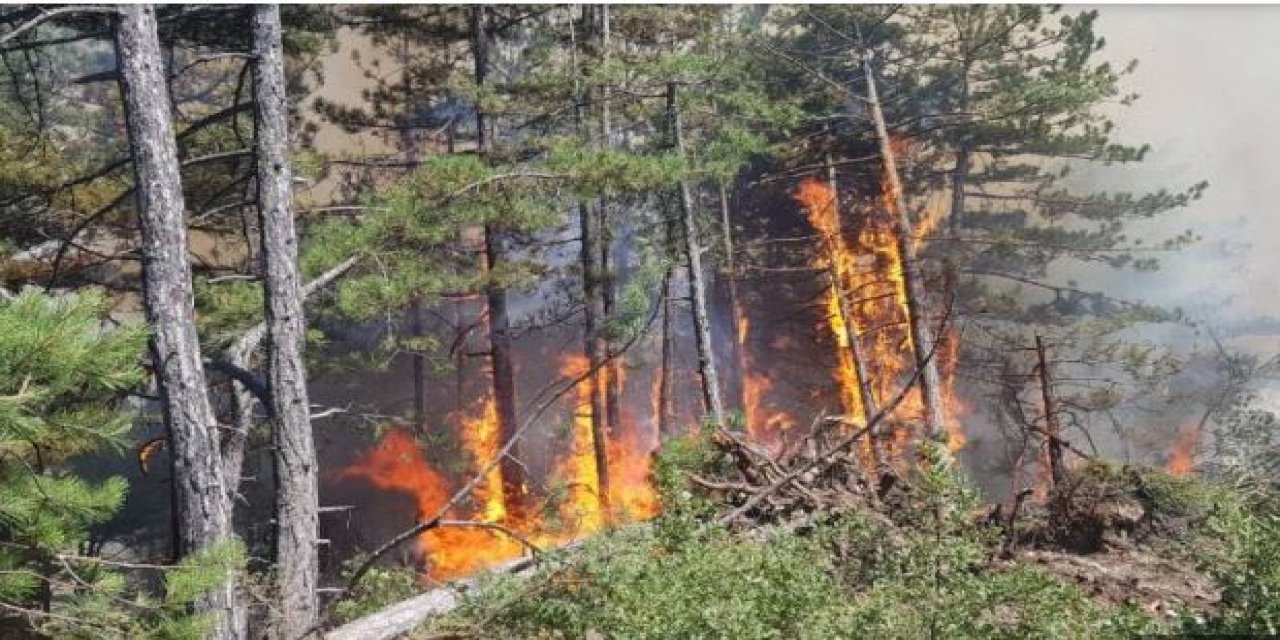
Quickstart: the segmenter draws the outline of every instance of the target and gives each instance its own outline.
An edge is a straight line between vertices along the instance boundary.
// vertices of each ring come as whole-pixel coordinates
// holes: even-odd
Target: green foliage
[[[133,638],[179,640],[207,638],[211,621],[207,615],[192,615],[188,613],[189,606],[198,598],[223,584],[243,569],[246,556],[242,543],[235,541],[216,546],[185,558],[177,566],[157,568],[162,598],[146,591],[146,581],[126,580],[123,574],[91,559],[78,559],[66,567],[80,587],[59,609],[66,614],[49,618],[39,630],[50,637],[83,639],[114,638]]]
[[[357,592],[351,598],[345,598],[336,605],[334,612],[335,619],[344,622],[359,618],[411,597],[419,592],[418,575],[414,570],[406,568],[393,568],[373,567],[361,579]],[[344,575],[348,574],[361,564],[366,558],[356,557],[346,561]]]
[[[1199,546],[1204,567],[1216,580],[1222,591],[1222,605],[1218,611],[1204,619],[1188,618],[1185,623],[1186,631],[1196,633],[1273,636],[1280,633],[1280,560],[1280,505],[1273,493],[1267,496],[1223,501],[1217,506],[1205,526],[1204,543]]]
[[[0,525],[7,533],[6,538],[27,548],[21,551],[0,547],[0,566],[11,568],[24,565],[35,549],[41,553],[64,548],[83,538],[88,526],[106,520],[124,501],[125,482],[115,477],[96,486],[66,473],[62,464],[70,457],[117,445],[129,426],[128,416],[119,410],[123,392],[142,381],[140,361],[145,335],[137,326],[105,331],[101,325],[107,302],[99,292],[89,291],[56,300],[30,291],[0,306],[0,491],[6,498],[0,506]],[[0,587],[0,597],[26,597],[30,592],[8,592]]]
[[[598,536],[581,549],[554,555],[537,575],[525,578],[492,578],[473,594],[458,613],[430,632],[453,630],[494,638],[579,638],[594,632],[608,638],[1021,638],[1077,637],[1124,638],[1158,629],[1148,615],[1129,607],[1110,609],[1091,601],[1077,588],[1030,568],[1003,569],[985,564],[994,549],[995,535],[971,518],[978,495],[926,444],[925,463],[903,506],[890,520],[870,512],[848,512],[805,533],[765,530],[746,537],[705,525],[680,478],[690,470],[711,474],[719,462],[702,437],[676,439],[664,449],[656,473],[665,498],[676,506],[654,522]]]
[[[0,603],[19,609],[50,609],[52,616],[36,616],[42,633],[59,638],[139,637],[198,638],[204,635],[204,622],[186,615],[187,606],[200,594],[225,581],[227,572],[243,565],[243,551],[236,543],[185,559],[181,565],[167,570],[163,601],[148,594],[146,581],[128,581],[108,564],[75,555],[77,545],[87,539],[90,527],[110,519],[121,506],[128,488],[123,478],[113,477],[94,484],[67,471],[69,458],[119,448],[131,422],[122,405],[125,393],[143,380],[142,358],[146,335],[140,326],[106,326],[107,299],[99,291],[87,289],[57,299],[29,291],[0,306],[0,496]]]

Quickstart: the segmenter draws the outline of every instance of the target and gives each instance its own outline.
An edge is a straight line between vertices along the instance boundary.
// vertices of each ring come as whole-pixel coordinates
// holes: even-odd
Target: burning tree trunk
[[[661,357],[656,409],[659,434],[664,437],[672,435],[673,430],[672,419],[672,372],[674,339],[672,318],[673,306],[672,300],[674,261],[670,259],[674,244],[674,233],[669,213],[664,209],[664,214],[669,218],[665,225],[665,251],[668,255],[668,263],[663,273],[661,300],[663,318],[661,328]]]
[[[719,388],[719,378],[714,357],[706,295],[706,288],[701,259],[702,248],[700,244],[691,192],[686,182],[681,179],[678,186],[680,209],[680,218],[686,262],[689,270],[690,296],[693,308],[693,321],[704,405],[716,425],[724,425],[724,413]],[[670,115],[672,132],[676,151],[683,156],[685,151],[680,112],[677,105],[677,83],[669,81],[667,89],[667,107]]]
[[[600,254],[600,238],[599,219],[589,204],[583,203],[580,207],[581,261],[583,276],[584,302],[584,348],[590,375],[584,383],[590,385],[590,400],[591,428],[601,505],[605,513],[609,512],[607,505],[609,493],[607,434],[605,421],[602,366],[607,347],[600,337],[599,321],[603,316],[603,303],[599,288],[600,277],[596,260]]]
[[[842,273],[839,260],[833,256],[829,261],[829,276],[833,292],[838,302],[838,308],[846,335],[845,339],[854,370],[863,417],[864,424],[871,425],[873,416],[879,411],[866,364],[867,362],[858,333],[857,318],[850,307],[847,286],[849,274]],[[828,156],[826,169],[828,184],[831,194],[831,214],[834,226],[833,232],[834,236],[828,242],[842,242],[842,230],[840,214],[839,187],[836,170],[832,159]],[[880,429],[877,425],[872,431],[869,440],[872,453],[878,466],[884,463],[880,451],[879,433]]]
[[[935,359],[931,357],[934,347],[934,339],[929,323],[924,284],[912,237],[911,223],[905,209],[904,194],[891,141],[879,99],[873,71],[869,61],[864,63],[868,105],[878,141],[887,185],[886,207],[895,227],[896,240],[902,261],[906,308],[910,333],[914,349],[916,366],[921,370],[920,387],[925,413],[925,426],[930,438],[943,438],[946,434],[944,427],[944,408],[940,378]]]
[[[1052,388],[1053,384],[1044,342],[1041,336],[1036,334],[1035,338],[1040,386],[1044,415],[1044,425],[1045,453],[1048,463],[1049,477],[1055,489],[1060,487],[1065,477],[1065,472],[1056,403]]]
[[[491,283],[487,291],[487,302],[489,318],[490,353],[495,411],[498,424],[497,438],[500,443],[506,443],[515,437],[518,427],[516,401],[515,376],[506,292],[502,288]],[[514,515],[518,515],[523,505],[524,487],[523,469],[519,463],[519,447],[518,442],[508,455],[504,456],[499,467],[502,479],[501,484],[506,508]],[[493,229],[486,227],[486,263],[491,273],[500,256],[499,239]]]
[[[486,298],[493,397],[498,425],[497,440],[503,444],[516,436],[517,418],[515,377],[506,290],[492,280],[501,257],[501,231],[491,224],[484,227],[485,263],[490,279],[486,287]],[[504,504],[512,514],[520,514],[524,492],[523,470],[519,462],[519,448],[518,443],[500,463],[501,487],[490,487],[490,491],[502,491]],[[477,5],[472,8],[472,35],[476,85],[481,88],[487,80],[489,62],[489,7]],[[477,152],[484,158],[491,152],[492,143],[487,116],[483,108],[476,108]]]
[[[291,174],[288,158],[287,106],[279,5],[255,5],[253,12],[255,102],[257,110],[257,182],[263,263],[268,381],[270,390],[276,476],[274,558],[279,601],[278,636],[288,638],[300,637],[314,624],[317,612],[316,589],[318,585],[318,502],[317,471],[304,360],[305,326],[297,264],[297,239],[291,210]]]
[[[181,178],[168,96],[166,72],[158,41],[155,8],[151,5],[120,5],[115,37],[118,63],[136,179],[137,202],[142,244],[145,310],[152,331],[151,348],[164,419],[171,444],[178,555],[185,556],[233,540],[215,418],[208,396],[196,327]],[[230,580],[196,602],[195,610],[213,616],[213,638],[237,637],[234,583]]]

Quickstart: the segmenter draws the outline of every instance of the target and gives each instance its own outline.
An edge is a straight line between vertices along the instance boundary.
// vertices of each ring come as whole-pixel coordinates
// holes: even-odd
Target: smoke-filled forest
[[[1271,204],[1275,34],[1280,14],[1267,8],[1075,7],[1020,5],[127,5],[0,6],[0,638],[433,639],[456,638],[1053,638],[1280,634],[1280,328]]]

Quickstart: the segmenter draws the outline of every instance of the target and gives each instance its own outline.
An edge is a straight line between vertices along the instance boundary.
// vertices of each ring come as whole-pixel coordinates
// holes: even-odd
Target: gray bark
[[[920,386],[925,412],[925,427],[930,438],[943,438],[945,434],[941,381],[935,361],[930,355],[934,348],[934,338],[929,323],[925,291],[912,237],[911,223],[905,209],[904,192],[879,99],[871,63],[865,62],[864,66],[867,89],[867,99],[880,150],[889,193],[887,205],[895,228],[896,240],[902,261],[909,329],[914,347],[916,366],[921,370]]]
[[[711,338],[705,278],[701,258],[702,248],[699,241],[693,201],[689,186],[682,179],[678,186],[683,246],[689,273],[690,295],[693,307],[693,321],[704,405],[716,425],[723,426],[725,416],[719,386],[719,378]],[[675,147],[678,154],[685,154],[684,139],[680,114],[677,104],[677,83],[669,82],[667,93],[667,101]]]
[[[209,400],[196,328],[182,186],[167,88],[166,72],[157,36],[155,11],[153,5],[120,5],[116,33],[116,47],[137,186],[136,190],[143,256],[144,300],[147,319],[152,328],[151,347],[164,420],[170,436],[173,469],[177,553],[183,557],[233,539],[215,417]],[[235,638],[232,610],[235,599],[234,581],[230,580],[196,602],[195,609],[213,616],[215,638]]]
[[[279,5],[265,4],[253,8],[254,71],[257,120],[257,183],[263,262],[266,333],[266,370],[270,391],[276,477],[274,559],[278,605],[274,636],[291,640],[300,637],[315,623],[317,613],[318,549],[318,508],[317,465],[311,423],[304,354],[306,330],[297,260],[297,239],[291,210],[291,171],[288,158],[287,102]]]

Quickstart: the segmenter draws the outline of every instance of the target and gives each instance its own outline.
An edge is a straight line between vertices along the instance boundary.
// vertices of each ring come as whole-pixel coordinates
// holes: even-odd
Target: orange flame
[[[462,419],[460,433],[463,445],[472,457],[474,470],[478,472],[496,457],[501,448],[499,424],[495,400],[491,395],[485,402],[479,416]],[[478,515],[484,522],[501,522],[507,514],[501,465],[495,465],[486,474],[475,490],[475,499],[480,506]]]
[[[805,207],[810,222],[822,237],[823,252],[815,259],[815,266],[827,269],[834,281],[828,286],[825,297],[826,321],[837,346],[838,365],[834,374],[837,381],[844,412],[852,416],[862,416],[864,411],[860,392],[859,381],[849,338],[851,327],[846,324],[854,318],[846,319],[840,296],[841,290],[848,291],[855,269],[854,257],[847,247],[840,225],[836,195],[828,185],[812,178],[802,181],[794,197]]]
[[[562,517],[579,531],[589,533],[600,530],[604,523],[600,494],[599,477],[594,452],[594,440],[592,428],[592,401],[595,390],[591,378],[586,378],[576,386],[577,398],[572,419],[572,449],[569,457],[558,471],[568,484],[568,498],[561,511]],[[579,355],[566,355],[562,357],[560,373],[563,377],[576,378],[583,376],[589,369],[587,357]]]
[[[1200,447],[1201,433],[1198,425],[1186,425],[1180,429],[1177,436],[1167,452],[1167,461],[1165,467],[1166,472],[1175,477],[1186,477],[1194,472],[1194,458]]]
[[[837,346],[837,367],[834,373],[845,413],[863,416],[858,370],[849,336],[857,334],[872,397],[883,400],[892,397],[914,366],[914,346],[909,329],[904,261],[892,222],[883,216],[868,215],[858,219],[856,241],[850,246],[841,229],[836,196],[829,185],[811,177],[801,182],[794,197],[805,209],[810,222],[822,237],[821,250],[813,265],[826,270],[847,295],[843,310],[836,286],[829,287],[825,300],[826,324]],[[953,417],[964,408],[952,390],[959,343],[952,335],[941,346],[943,381],[950,445],[954,452],[965,444],[964,434]],[[918,421],[924,409],[918,389],[912,389],[887,422],[898,425]],[[911,240],[916,247],[937,228],[944,210],[941,206],[930,206]],[[891,453],[904,451],[911,435],[902,429],[893,429],[894,439],[888,444]],[[881,194],[881,205],[888,207],[892,196],[887,191]]]
[[[415,501],[419,521],[435,517],[451,495],[452,487],[431,465],[416,441],[407,430],[396,428],[387,432],[381,441],[356,463],[340,471],[337,477],[364,479],[378,488],[410,494]],[[521,549],[516,541],[491,531],[473,528],[434,528],[420,535],[417,542],[419,552],[428,562],[429,574],[433,579],[444,580],[468,574],[501,561],[519,556]]]

